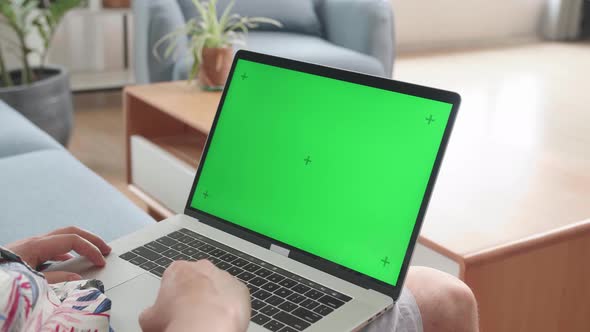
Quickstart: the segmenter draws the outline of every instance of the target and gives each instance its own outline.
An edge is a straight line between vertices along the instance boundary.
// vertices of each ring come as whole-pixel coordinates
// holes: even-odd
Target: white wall
[[[401,52],[430,49],[449,48],[509,42],[511,40],[533,39],[538,38],[546,0],[390,0],[394,7],[397,44]]]

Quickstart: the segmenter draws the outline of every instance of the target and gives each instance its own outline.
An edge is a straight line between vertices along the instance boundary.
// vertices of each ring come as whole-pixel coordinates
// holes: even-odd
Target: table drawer
[[[195,174],[194,168],[174,156],[149,140],[141,136],[131,136],[131,166],[132,176],[131,183],[135,185],[156,200],[175,213],[183,213],[194,178]]]

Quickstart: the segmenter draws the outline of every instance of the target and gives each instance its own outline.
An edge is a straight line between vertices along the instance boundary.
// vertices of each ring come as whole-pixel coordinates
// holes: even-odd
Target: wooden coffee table
[[[482,136],[480,141],[461,140],[464,145],[451,142],[413,260],[413,264],[431,266],[453,274],[465,281],[473,290],[479,303],[482,331],[587,331],[590,326],[590,222],[580,216],[590,216],[590,181],[588,170],[583,164],[563,162],[554,154],[525,150],[509,144],[491,144]],[[183,82],[126,87],[124,92],[127,154],[127,177],[129,186],[149,207],[149,212],[158,220],[183,211],[204,144],[214,117],[220,97],[219,93],[205,92]],[[458,121],[454,136],[460,138],[471,130],[469,121]],[[555,144],[559,144],[559,136],[554,136]],[[512,127],[520,124],[506,123]]]

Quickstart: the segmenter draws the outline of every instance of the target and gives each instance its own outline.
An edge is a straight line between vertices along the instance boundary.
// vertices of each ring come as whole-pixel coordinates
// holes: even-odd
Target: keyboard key
[[[352,298],[348,296],[329,289],[328,294],[335,298],[340,300],[344,302],[347,302],[351,300]]]
[[[282,328],[279,332],[296,332],[298,331],[288,326],[286,326]]]
[[[199,252],[198,251],[198,250],[194,248],[189,247],[185,249],[180,252],[188,256],[192,256]]]
[[[231,264],[224,262],[225,261],[221,261],[215,265],[219,268],[219,269],[227,271],[228,269],[232,267]]]
[[[251,308],[255,310],[259,310],[265,306],[266,306],[266,303],[258,299],[254,298],[251,302]]]
[[[306,299],[304,296],[297,293],[295,293],[287,297],[288,300],[293,302],[295,303],[299,303]]]
[[[309,291],[311,288],[302,284],[298,284],[290,289],[298,293],[303,294]]]
[[[233,266],[226,271],[229,273],[234,276],[236,276],[243,272],[243,270],[237,267]]]
[[[268,282],[266,280],[259,277],[256,277],[251,280],[250,281],[251,284],[255,284],[254,285],[259,287]]]
[[[271,282],[269,282],[265,284],[264,283],[264,287],[263,285],[262,288],[270,292],[273,292],[281,287],[276,284]]]
[[[172,262],[172,260],[168,258],[164,257],[161,257],[161,258],[155,261],[155,263],[165,268],[167,268]]]
[[[250,273],[250,272],[245,271],[238,275],[237,274],[237,278],[243,281],[248,281],[254,278],[255,277],[254,274]]]
[[[285,298],[294,293],[293,292],[293,291],[287,289],[283,287],[282,287],[274,292],[274,294],[283,298]]]
[[[268,277],[267,278],[267,279],[273,282],[277,283],[286,278],[276,273],[275,273]]]
[[[200,246],[204,245],[204,242],[197,240],[195,240],[187,244],[191,247],[196,248],[202,247]]]
[[[210,257],[207,258],[209,261],[215,265],[219,263],[221,260],[215,257],[210,256]]]
[[[322,297],[323,293],[320,292],[315,290],[311,290],[306,293],[305,294],[303,294],[312,299],[320,299],[318,298]]]
[[[303,330],[310,326],[310,324],[301,319],[294,316],[288,313],[281,311],[273,317],[274,319],[291,327],[299,331]]]
[[[144,258],[140,256],[138,256],[130,260],[129,261],[129,262],[135,265],[139,265],[138,266],[148,261]]]
[[[325,316],[333,312],[333,309],[330,308],[322,304],[315,308],[313,311],[323,316]]]
[[[254,273],[257,275],[264,278],[267,277],[273,273],[269,270],[265,268],[262,268],[258,270]]]
[[[297,282],[291,279],[287,278],[278,283],[282,286],[289,289],[297,284]]]
[[[179,231],[184,234],[189,235],[196,238],[200,238],[201,236],[197,233],[193,231],[189,230],[185,228],[183,228]]]
[[[207,253],[208,253],[216,249],[216,248],[208,244],[206,244],[204,245],[200,247],[199,246],[199,250],[204,252]]]
[[[263,314],[259,313],[259,314],[251,318],[251,321],[257,324],[262,326],[263,325],[271,320],[269,317]]]
[[[239,258],[232,262],[233,266],[234,265],[241,268],[249,264],[250,263],[246,260],[242,258]]]
[[[167,250],[168,248],[165,246],[155,241],[152,241],[144,246],[155,252],[160,253]]]
[[[179,251],[181,251],[189,247],[187,246],[189,245],[187,245],[183,243],[177,243],[170,247],[173,249]]]
[[[168,236],[171,238],[176,239],[178,239],[184,236],[184,234],[178,231],[174,231],[176,232],[173,232],[167,235]]]
[[[139,266],[145,270],[149,271],[159,266],[155,263],[150,261],[148,261]]]
[[[195,260],[199,260],[206,259],[210,256],[202,252],[198,251],[196,251],[198,252],[191,256]]]
[[[279,304],[279,308],[287,312],[291,312],[293,310],[298,307],[297,305],[289,301],[286,301],[280,305]]]
[[[264,290],[260,290],[251,295],[254,297],[261,300],[265,300],[272,295],[272,294]]]
[[[212,256],[216,257],[220,257],[226,254],[226,252],[220,249],[215,249],[211,251],[208,253]]]
[[[156,275],[157,276],[162,277],[163,274],[165,270],[165,268],[159,266],[149,271],[152,273]]]
[[[136,254],[132,252],[127,252],[119,256],[121,258],[128,261],[138,256]]]
[[[149,260],[154,261],[161,257],[159,254],[151,250],[144,247],[139,247],[137,248],[132,250],[132,252]]]
[[[246,271],[250,272],[254,272],[259,269],[261,267],[255,264],[251,263],[247,265],[242,268]]]
[[[328,295],[324,295],[324,296],[318,299],[317,301],[326,305],[334,309],[336,309],[343,305],[345,303]]]
[[[271,305],[267,305],[267,306],[260,310],[260,312],[270,317],[271,317],[280,311],[280,310],[275,307]]]
[[[285,325],[275,320],[271,320],[271,321],[265,324],[264,327],[271,331],[277,331],[285,326]]]
[[[180,254],[178,251],[171,249],[169,249],[163,252],[162,253],[163,256],[168,258],[172,258]]]
[[[323,317],[315,313],[304,308],[299,307],[290,313],[293,314],[293,315],[313,324],[314,323],[318,321]]]
[[[313,309],[319,305],[320,304],[310,299],[307,299],[300,303],[300,307],[301,306],[308,309]]]
[[[182,254],[180,254],[172,258],[175,261],[181,261],[179,260],[189,261],[191,258],[189,256]]]
[[[285,301],[281,298],[275,295],[273,295],[267,299],[266,298],[266,302],[275,306],[277,306]]]
[[[228,253],[220,257],[220,259],[226,262],[231,262],[237,258],[236,256]]]
[[[259,288],[251,284],[247,284],[247,286],[249,290],[250,294],[252,294],[259,290]]]
[[[194,238],[193,238],[189,236],[184,236],[176,240],[180,242],[188,245],[190,243],[194,241]]]
[[[165,236],[156,240],[156,242],[160,243],[166,246],[170,247],[177,243],[177,241],[169,237]]]

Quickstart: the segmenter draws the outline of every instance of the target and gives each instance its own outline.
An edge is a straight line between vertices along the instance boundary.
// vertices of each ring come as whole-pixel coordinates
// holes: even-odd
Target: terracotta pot
[[[231,68],[233,57],[233,50],[230,46],[226,48],[207,48],[203,49],[202,57],[203,61],[200,65],[199,78],[199,82],[202,88],[206,90],[222,90],[227,80]]]
[[[103,8],[130,8],[131,0],[104,0],[102,1],[103,5],[102,4]],[[145,0],[141,0],[139,1],[143,1]]]

